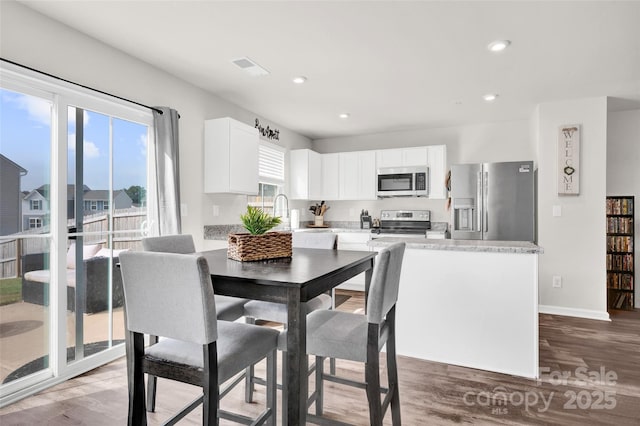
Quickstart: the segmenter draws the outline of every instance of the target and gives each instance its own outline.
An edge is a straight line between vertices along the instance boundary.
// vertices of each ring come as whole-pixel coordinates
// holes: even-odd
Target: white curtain
[[[179,153],[179,115],[177,111],[166,107],[153,107],[155,144],[148,154],[153,156],[156,161],[151,161],[151,176],[155,178],[155,184],[150,188],[154,194],[149,198],[154,201],[149,203],[149,223],[147,227],[147,235],[168,235],[181,233],[180,194]]]

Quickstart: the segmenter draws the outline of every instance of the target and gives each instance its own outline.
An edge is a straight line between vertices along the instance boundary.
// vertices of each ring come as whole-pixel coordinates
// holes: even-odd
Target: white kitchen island
[[[396,312],[397,330],[397,354],[433,361],[532,378],[538,378],[538,254],[542,252],[541,247],[525,242],[438,240],[417,240],[413,238],[379,238],[368,243],[374,250],[401,240],[407,242],[400,282],[399,298]]]

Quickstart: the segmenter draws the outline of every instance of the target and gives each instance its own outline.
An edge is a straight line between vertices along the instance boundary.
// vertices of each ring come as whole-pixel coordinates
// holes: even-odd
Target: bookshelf
[[[634,264],[635,257],[634,252],[634,196],[611,196],[606,198],[607,246],[607,296],[609,309],[634,310],[635,287]]]

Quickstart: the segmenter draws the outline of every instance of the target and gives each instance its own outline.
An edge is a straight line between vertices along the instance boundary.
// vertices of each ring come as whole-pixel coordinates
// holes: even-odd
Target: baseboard
[[[539,305],[538,307],[539,313],[557,315],[576,317],[588,319],[592,319],[606,321],[610,321],[610,317],[607,311],[603,311],[605,312],[600,311],[581,309],[571,308],[558,306],[548,305]]]

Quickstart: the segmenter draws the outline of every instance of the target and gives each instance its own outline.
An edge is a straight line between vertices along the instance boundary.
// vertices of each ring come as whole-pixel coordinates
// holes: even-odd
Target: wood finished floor
[[[546,315],[540,315],[540,366],[546,370],[540,381],[403,357],[398,358],[403,425],[449,425],[454,424],[517,425],[640,425],[640,309],[633,312],[615,312],[610,322]],[[0,410],[0,425],[126,425],[127,397],[125,362],[121,359]],[[359,425],[368,425],[368,414],[364,391],[328,383],[325,389],[325,415]],[[159,424],[199,393],[195,387],[160,380],[157,413],[149,415],[149,424]],[[243,403],[243,387],[239,386],[223,400],[222,407],[248,412],[259,411],[261,405]],[[338,361],[338,373],[345,376],[360,379],[364,371],[361,364]],[[356,293],[350,293],[352,297],[338,309],[349,311],[361,309],[364,300]],[[197,409],[180,424],[201,424],[201,413]],[[264,390],[258,386],[257,402],[263,404]],[[609,377],[594,377],[603,370]],[[384,424],[392,424],[388,414]],[[601,379],[608,379],[608,383],[597,383]]]

